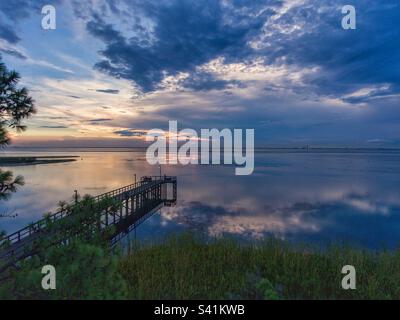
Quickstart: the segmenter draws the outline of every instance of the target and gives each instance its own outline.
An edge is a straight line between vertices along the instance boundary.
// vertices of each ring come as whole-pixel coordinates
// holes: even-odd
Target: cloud
[[[340,24],[342,16],[340,9],[343,4],[336,0],[330,0],[322,2],[315,0],[308,0],[302,5],[296,6],[277,17],[271,24],[267,25],[264,32],[254,44],[269,64],[288,64],[303,67],[318,67],[318,72],[302,78],[317,94],[324,95],[337,96],[341,94],[347,94],[362,88],[390,83],[399,92],[400,77],[397,71],[400,67],[400,62],[397,58],[400,54],[400,43],[392,40],[400,37],[400,27],[396,21],[400,13],[400,5],[398,1],[391,0],[380,3],[373,1],[357,1],[355,5],[358,18],[356,30],[343,30]]]
[[[127,137],[140,137],[146,135],[146,132],[144,131],[140,131],[132,129],[128,129],[126,130],[122,130],[114,131],[114,134],[116,134],[120,136]]]
[[[342,97],[342,100],[349,103],[356,104],[365,103],[372,100],[382,98],[395,96],[399,94],[391,85],[386,85],[380,86],[366,87],[349,94]]]
[[[390,141],[385,139],[373,138],[375,139],[370,139],[366,141],[366,143],[371,144],[377,144],[375,145],[383,144],[388,142],[392,142]]]
[[[61,72],[69,74],[75,74],[73,73],[75,72],[70,69],[60,66],[54,64],[45,60],[39,60],[28,57],[26,61],[30,64],[39,66],[55,70]]]
[[[119,92],[119,90],[111,89],[97,89],[96,92],[104,93],[113,94],[118,94]]]
[[[4,24],[2,23],[0,23],[0,39],[3,39],[12,44],[14,44],[21,40],[20,39],[17,35],[12,27]]]
[[[62,125],[42,125],[44,126],[40,126],[40,128],[53,129],[66,129],[69,127]]]
[[[202,72],[197,72],[192,74],[188,77],[182,80],[180,83],[183,87],[196,91],[223,90],[221,89],[231,88],[235,86],[243,86],[240,81],[234,80],[225,80],[216,78],[212,73]]]
[[[51,69],[61,72],[71,74],[75,73],[71,70],[62,66],[57,65],[45,60],[33,58],[27,51],[26,49],[20,46],[13,44],[11,44],[0,37],[0,52],[4,53],[23,60],[24,64],[34,65]]]
[[[247,44],[253,34],[260,31],[266,19],[274,13],[273,8],[278,5],[280,1],[263,1],[265,9],[258,12],[259,2],[254,2],[252,15],[242,14],[242,10],[248,9],[241,1],[237,1],[232,5],[225,4],[221,1],[210,0],[200,1],[186,1],[174,0],[159,2],[155,4],[136,1],[124,3],[129,7],[131,13],[138,11],[141,15],[132,20],[132,24],[141,26],[146,32],[128,38],[112,24],[106,22],[102,16],[95,14],[87,24],[87,30],[93,35],[105,42],[106,48],[100,52],[103,59],[95,64],[96,69],[100,70],[116,77],[132,80],[144,92],[154,91],[166,76],[174,76],[181,72],[193,72],[197,66],[201,65],[219,56],[223,56],[233,61],[247,57],[253,51]],[[147,30],[146,23],[153,26],[152,30]],[[221,86],[221,82],[217,82],[217,86]]]
[[[55,116],[66,115],[76,123],[76,135],[116,137],[137,136],[136,131],[128,128],[145,131],[151,128],[166,128],[169,119],[175,119],[182,128],[254,128],[256,132],[256,143],[262,145],[303,145],[307,144],[368,145],[376,138],[386,145],[400,145],[398,101],[400,94],[400,49],[398,20],[400,3],[390,0],[380,3],[371,0],[355,1],[357,13],[357,30],[345,30],[341,28],[341,2],[337,0],[263,0],[257,1],[231,0],[161,0],[156,2],[136,0],[68,1],[68,14],[75,12],[80,19],[71,19],[72,32],[81,31],[80,39],[85,55],[71,49],[66,54],[64,45],[39,56],[40,48],[21,47],[26,44],[22,32],[26,31],[34,42],[42,37],[41,29],[27,31],[31,24],[21,20],[31,13],[17,9],[15,35],[23,40],[13,44],[4,40],[3,52],[15,49],[28,59],[23,60],[9,59],[22,74],[27,86],[33,87],[35,98],[43,111]],[[7,7],[9,19],[0,19],[5,26],[12,26],[12,5],[0,3]],[[64,43],[71,41],[71,33],[67,32],[55,37]],[[66,95],[82,98],[64,102]],[[105,122],[86,120],[93,118],[114,120]],[[57,74],[51,70],[63,71],[69,74]]]
[[[61,116],[51,116],[46,118],[49,118],[47,119],[58,120],[66,119],[69,117]]]
[[[23,54],[19,51],[14,49],[4,48],[0,48],[0,51],[4,53],[20,59],[22,60],[26,60],[29,58]]]
[[[382,4],[371,0],[355,3],[358,18],[356,30],[343,30],[340,23],[342,16],[340,9],[343,4],[338,0],[328,0],[323,2],[315,0],[297,0],[231,1],[207,0],[197,1],[165,0],[155,3],[136,0],[104,1],[98,0],[96,7],[93,1],[84,2],[73,1],[72,6],[76,15],[83,20],[89,33],[104,42],[105,47],[100,52],[100,59],[95,65],[96,69],[116,77],[132,81],[136,87],[147,93],[163,89],[163,81],[169,77],[176,77],[183,73],[188,75],[177,86],[197,91],[218,90],[247,85],[238,79],[228,79],[217,70],[198,70],[212,60],[223,58],[225,67],[236,63],[250,64],[257,60],[262,62],[264,66],[287,67],[298,70],[314,68],[317,72],[300,75],[298,86],[291,88],[307,95],[314,94],[337,98],[343,97],[343,102],[355,104],[365,102],[364,98],[345,97],[353,92],[372,86],[390,85],[391,90],[367,98],[382,98],[388,95],[397,95],[400,91],[399,61],[400,43],[392,40],[400,37],[400,28],[396,19],[400,14],[400,4],[395,0],[389,0]],[[0,5],[0,12],[17,21],[28,17],[33,10],[37,10],[46,3],[42,1],[18,0],[18,7],[5,2]],[[117,94],[119,90],[99,88],[98,92]],[[9,32],[5,32],[14,43],[19,40]]]
[[[110,118],[98,118],[94,119],[86,120],[89,122],[101,122],[112,121],[112,119]]]
[[[315,68],[316,72],[303,75],[299,80],[300,85],[295,89],[307,94],[314,94],[331,97],[338,97],[372,85],[391,84],[392,92],[384,92],[379,97],[400,93],[399,59],[400,43],[392,40],[400,37],[400,27],[396,21],[400,13],[400,4],[395,0],[389,0],[382,4],[371,0],[354,3],[359,17],[356,30],[342,30],[341,25],[341,1],[335,0],[319,1],[315,0],[283,1],[191,1],[170,0],[153,3],[138,1],[121,1],[110,6],[107,1],[97,12],[92,8],[87,16],[87,29],[89,33],[103,41],[106,47],[100,52],[102,59],[96,63],[95,68],[113,76],[133,81],[138,88],[145,92],[157,91],[165,78],[185,73],[190,74],[180,85],[193,90],[222,90],[231,85],[239,85],[209,73],[198,73],[197,68],[217,58],[223,58],[226,65],[238,62],[250,63],[261,58],[265,66],[289,66],[298,70]],[[348,103],[359,103],[359,99],[343,99]],[[118,16],[123,23],[114,23]]]

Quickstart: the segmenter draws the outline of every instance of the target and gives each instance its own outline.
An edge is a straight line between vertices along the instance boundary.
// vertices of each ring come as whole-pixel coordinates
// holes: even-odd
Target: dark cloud
[[[52,116],[48,117],[45,117],[49,119],[56,120],[66,119],[69,117],[61,116]]]
[[[68,128],[67,126],[59,125],[43,125],[45,126],[41,126],[40,128],[55,129],[64,129]]]
[[[283,5],[282,1],[251,1],[238,0],[227,3],[214,0],[192,1],[171,0],[154,3],[134,0],[114,3],[112,9],[108,1],[102,8],[101,14],[92,14],[87,26],[88,31],[106,43],[106,47],[101,53],[103,59],[95,65],[97,69],[119,78],[131,80],[145,92],[156,90],[166,75],[175,75],[181,72],[187,72],[191,75],[182,84],[194,90],[222,89],[231,84],[207,74],[197,74],[195,68],[217,57],[225,58],[225,63],[249,61],[256,58],[262,58],[267,65],[290,65],[299,68],[318,68],[318,72],[303,75],[302,80],[307,86],[297,89],[312,91],[318,94],[336,97],[348,94],[366,86],[388,83],[392,85],[392,92],[383,93],[382,96],[400,92],[400,42],[395,40],[400,38],[400,27],[397,20],[400,15],[400,3],[396,0],[389,0],[382,3],[374,1],[353,1],[357,14],[357,30],[343,30],[341,26],[342,14],[340,10],[343,4],[337,0],[329,0],[325,1],[309,0],[303,5],[292,7],[279,16],[275,16],[273,22],[268,24],[269,18]],[[132,30],[139,30],[136,35],[129,36],[119,31],[118,26],[106,23],[103,17],[108,12],[122,16],[129,15],[133,17],[130,21]],[[118,9],[118,3],[124,3],[127,9],[123,11]],[[149,20],[154,24],[153,28],[145,27]],[[358,99],[350,99],[345,102],[359,103]],[[249,46],[252,40],[258,46]]]
[[[138,137],[146,135],[146,132],[142,131],[136,131],[132,129],[127,129],[129,130],[122,130],[114,131],[114,134],[116,134],[120,136],[129,137],[134,137],[134,136]]]
[[[186,88],[191,89],[195,91],[221,90],[228,87],[239,86],[244,86],[238,81],[233,80],[229,81],[226,80],[216,79],[212,74],[204,72],[199,72],[192,74],[181,82],[181,85]]]
[[[117,94],[121,91],[114,89],[97,89],[96,92],[106,93],[111,94]]]
[[[388,0],[383,3],[374,1],[354,1],[357,15],[357,30],[343,30],[341,26],[341,11],[342,3],[336,0],[321,1],[309,0],[306,5],[297,7],[285,13],[274,23],[284,26],[292,26],[297,25],[302,28],[296,32],[280,32],[278,28],[263,40],[265,45],[259,51],[266,59],[267,63],[274,64],[284,63],[308,68],[319,67],[318,72],[305,77],[304,81],[320,94],[336,96],[350,93],[366,86],[389,83],[399,92],[400,78],[400,59],[400,42],[394,40],[400,38],[400,26],[397,21],[400,14],[400,2],[393,0]]]
[[[101,125],[105,123],[114,120],[110,118],[96,118],[94,119],[86,120],[85,122],[95,126],[97,125]]]
[[[216,0],[164,0],[155,2],[136,0],[125,0],[115,1],[105,0],[100,2],[88,1],[71,1],[77,16],[86,20],[87,31],[105,43],[105,49],[100,52],[102,58],[94,67],[116,77],[131,80],[145,92],[156,90],[165,76],[186,72],[191,75],[181,84],[193,90],[222,89],[240,84],[217,79],[213,74],[198,72],[197,67],[217,57],[225,58],[225,63],[250,61],[261,57],[267,65],[287,64],[302,68],[319,68],[319,72],[303,75],[302,80],[308,87],[297,90],[307,90],[334,97],[345,95],[369,85],[391,84],[391,90],[369,97],[343,99],[349,103],[358,103],[362,100],[400,93],[400,42],[395,40],[400,38],[400,27],[397,20],[400,15],[400,3],[396,0],[388,0],[383,3],[370,0],[356,0],[352,2],[357,12],[357,30],[342,30],[341,25],[342,14],[340,10],[343,4],[338,0],[307,0],[304,4],[290,8],[271,22],[270,17],[285,4],[282,0],[236,0],[227,2]],[[0,12],[6,19],[0,23],[0,37],[12,44],[20,40],[12,24],[35,14],[40,15],[40,9],[48,0],[15,0],[0,2]],[[98,92],[117,94],[118,90],[99,88]],[[23,58],[19,53],[9,51],[8,54]],[[62,0],[51,1],[56,7]]]
[[[3,48],[0,48],[0,51],[4,53],[20,59],[25,60],[28,58],[23,54],[20,52],[16,50]],[[1,34],[0,36],[1,38]]]
[[[73,95],[69,95],[67,96],[75,99],[81,99],[81,97]]]
[[[13,44],[17,43],[20,39],[12,27],[4,24],[0,22],[0,39],[3,39],[12,44]]]
[[[95,118],[97,119],[92,119],[86,121],[88,122],[103,122],[112,121],[112,119],[110,118]]]
[[[155,90],[166,75],[175,75],[181,72],[193,72],[196,67],[207,62],[216,57],[222,56],[231,61],[240,61],[249,56],[253,51],[248,44],[253,35],[259,33],[267,18],[273,13],[272,8],[277,5],[277,1],[263,1],[265,7],[269,6],[270,10],[265,10],[257,13],[254,11],[252,16],[243,14],[245,8],[244,3],[237,1],[233,5],[225,6],[219,1],[212,0],[196,1],[171,0],[154,3],[138,1],[132,1],[126,2],[133,12],[138,11],[147,19],[154,23],[154,29],[145,34],[148,38],[134,36],[129,38],[125,37],[116,27],[107,23],[98,15],[94,15],[87,25],[88,31],[105,42],[106,47],[101,53],[104,59],[95,65],[96,69],[103,71],[116,77],[132,80],[145,92]],[[216,82],[216,86],[221,86],[221,82]]]

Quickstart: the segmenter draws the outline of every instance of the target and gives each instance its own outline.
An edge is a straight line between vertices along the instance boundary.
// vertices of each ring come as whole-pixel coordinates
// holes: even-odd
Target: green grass
[[[305,246],[293,245],[283,241],[269,240],[246,244],[227,239],[212,239],[199,237],[192,234],[170,237],[158,243],[146,243],[133,245],[130,254],[110,253],[108,244],[99,239],[90,243],[83,239],[76,239],[68,245],[47,248],[33,258],[19,263],[19,270],[11,270],[6,279],[0,280],[0,299],[400,299],[400,250],[375,252],[342,246],[334,246],[322,249]],[[57,290],[44,291],[41,287],[41,269],[44,264],[54,265],[57,271]],[[341,286],[343,276],[341,272],[343,265],[353,265],[356,269],[356,290],[343,290]]]
[[[337,246],[322,250],[291,245],[287,243],[273,240],[259,242],[252,244],[242,244],[228,239],[205,241],[189,234],[175,238],[170,238],[160,243],[135,247],[131,254],[120,258],[119,269],[128,286],[128,298],[139,299],[400,299],[400,251],[383,251],[379,253]],[[354,265],[357,272],[357,290],[343,290],[341,286],[343,275],[341,270],[344,265]]]

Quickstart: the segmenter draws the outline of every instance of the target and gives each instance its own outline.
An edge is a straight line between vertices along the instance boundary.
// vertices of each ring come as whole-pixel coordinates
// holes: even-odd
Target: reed
[[[278,240],[268,240],[244,244],[231,239],[206,239],[189,234],[176,237],[171,237],[162,242],[151,244],[137,244],[130,254],[121,258],[119,264],[119,269],[128,286],[129,298],[138,299],[400,299],[400,250],[374,252],[342,245],[334,245],[324,249],[301,245],[294,245]],[[342,290],[341,281],[344,276],[341,272],[343,265],[355,265],[357,285],[356,290]]]

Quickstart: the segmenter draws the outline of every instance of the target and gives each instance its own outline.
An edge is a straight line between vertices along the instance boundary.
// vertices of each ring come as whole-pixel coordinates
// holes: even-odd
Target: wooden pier
[[[104,233],[109,241],[111,246],[115,245],[121,238],[140,224],[156,211],[163,206],[170,206],[176,203],[177,195],[177,181],[176,177],[166,176],[153,176],[151,177],[142,177],[139,182],[91,198],[91,202],[96,209],[96,204],[107,203],[110,201],[109,207],[99,206],[98,211],[95,215],[95,219],[88,220],[101,234],[104,229]],[[77,202],[68,206],[69,209],[62,209],[55,213],[48,216],[1,239],[0,256],[0,272],[4,271],[10,266],[21,260],[33,255],[35,252],[35,244],[39,243],[40,239],[44,237],[52,240],[52,245],[69,242],[70,233],[59,232],[50,226],[58,224],[64,226],[78,215],[81,203]],[[117,210],[114,205],[117,204]]]

